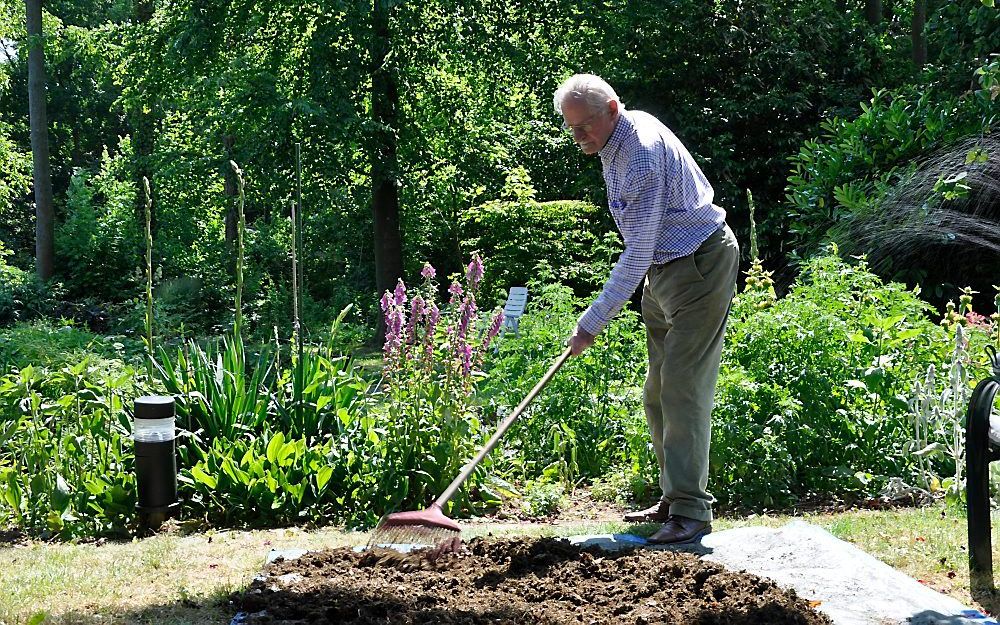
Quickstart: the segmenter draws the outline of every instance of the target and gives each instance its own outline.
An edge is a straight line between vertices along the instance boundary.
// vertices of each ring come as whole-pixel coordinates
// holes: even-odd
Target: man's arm
[[[643,279],[653,260],[653,254],[659,232],[666,190],[662,176],[654,169],[648,169],[627,181],[623,193],[620,226],[625,243],[625,247],[601,292],[580,319],[574,338],[579,335],[578,345],[585,349],[631,297]],[[590,337],[590,342],[586,343],[586,337]]]

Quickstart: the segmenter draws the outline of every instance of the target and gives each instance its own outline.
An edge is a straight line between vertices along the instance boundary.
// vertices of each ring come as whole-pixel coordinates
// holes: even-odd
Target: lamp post
[[[986,598],[992,598],[995,592],[993,572],[989,488],[989,463],[1000,459],[1000,423],[991,422],[992,408],[1000,386],[1000,357],[992,346],[987,346],[994,375],[979,382],[972,395],[966,419],[967,503],[969,555],[970,561],[970,590],[974,598],[983,603]]]
[[[138,500],[137,509],[141,527],[155,530],[168,518],[178,514],[175,444],[175,411],[174,398],[167,396],[146,396],[135,399],[133,436],[135,447],[135,464]]]

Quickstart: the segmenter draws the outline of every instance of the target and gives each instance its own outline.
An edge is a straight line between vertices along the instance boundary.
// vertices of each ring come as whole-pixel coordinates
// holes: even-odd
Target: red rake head
[[[390,514],[384,518],[380,524],[381,528],[416,526],[431,528],[437,528],[457,532],[461,531],[460,527],[456,522],[444,515],[441,507],[433,503],[428,509],[419,511],[409,511]]]
[[[428,509],[421,511],[411,511],[390,514],[383,518],[370,537],[368,547],[409,544],[429,546],[433,559],[445,552],[457,552],[461,546],[459,525],[444,515],[439,505],[433,504]]]

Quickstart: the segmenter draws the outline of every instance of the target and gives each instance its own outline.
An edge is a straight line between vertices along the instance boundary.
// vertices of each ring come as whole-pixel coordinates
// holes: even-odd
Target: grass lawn
[[[261,569],[269,549],[300,548],[312,549],[365,543],[367,535],[327,529],[307,531],[291,529],[259,531],[213,531],[185,535],[180,531],[122,543],[61,544],[31,543],[0,547],[0,625],[84,623],[227,624],[234,613],[227,596],[246,586]],[[824,528],[909,575],[971,607],[979,607],[969,595],[965,516],[942,507],[880,511],[860,510],[798,517]],[[625,531],[624,523],[595,521],[567,521],[558,523],[473,523],[462,535],[507,534],[560,535]],[[715,531],[753,525],[776,527],[790,521],[790,516],[755,516],[744,518],[719,518],[715,524]],[[994,528],[1000,523],[1000,515],[994,515]]]

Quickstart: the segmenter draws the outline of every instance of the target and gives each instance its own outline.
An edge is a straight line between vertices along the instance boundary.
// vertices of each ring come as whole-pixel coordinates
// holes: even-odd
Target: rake
[[[368,547],[402,544],[430,546],[432,557],[459,550],[461,545],[460,526],[444,514],[443,508],[486,456],[495,448],[501,438],[550,380],[571,354],[571,349],[567,348],[557,359],[541,379],[514,410],[503,421],[496,432],[472,460],[464,466],[459,474],[436,500],[425,510],[391,513],[381,519],[368,542]]]

